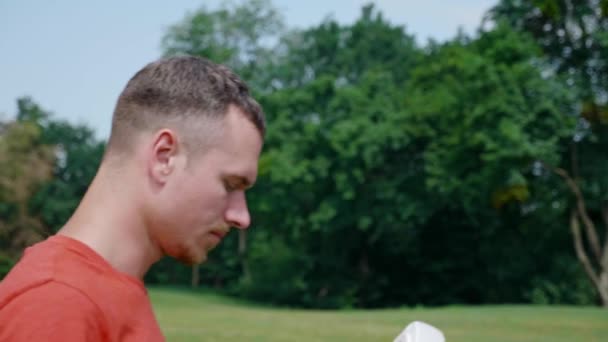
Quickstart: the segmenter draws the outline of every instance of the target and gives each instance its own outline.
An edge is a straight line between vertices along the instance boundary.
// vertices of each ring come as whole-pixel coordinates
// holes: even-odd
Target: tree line
[[[329,18],[308,29],[290,30],[270,1],[251,0],[214,9],[202,7],[168,29],[162,41],[164,55],[187,54],[199,55],[230,66],[247,80],[267,113],[268,131],[260,164],[258,183],[247,195],[253,219],[252,229],[232,233],[201,267],[187,268],[167,259],[154,266],[145,279],[152,284],[191,284],[217,288],[234,295],[280,305],[321,308],[526,302],[552,304],[608,304],[608,55],[608,1],[573,2],[565,0],[519,1],[503,0],[487,12],[476,34],[457,33],[449,41],[420,43],[403,27],[389,22],[374,5],[365,5],[354,23],[343,24]],[[0,276],[16,261],[24,247],[55,232],[71,214],[95,173],[105,147],[89,128],[59,120],[28,98],[20,98],[16,119],[0,124]]]

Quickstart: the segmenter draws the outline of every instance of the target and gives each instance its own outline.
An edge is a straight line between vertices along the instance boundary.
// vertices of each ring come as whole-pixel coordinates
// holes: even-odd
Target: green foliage
[[[232,3],[226,3],[216,10],[208,10],[203,6],[198,10],[188,14],[181,22],[171,27],[163,38],[162,44],[165,55],[173,55],[184,54],[204,56],[216,62],[225,64],[237,71],[240,76],[247,80],[252,89],[260,89],[266,77],[273,55],[273,51],[263,44],[277,39],[284,26],[283,20],[278,10],[273,7],[268,0],[249,0],[238,4]]]
[[[0,214],[0,255],[3,269],[19,257],[24,248],[42,239],[47,233],[46,226],[36,213],[29,210],[29,201],[40,185],[51,177],[52,163],[52,154],[50,149],[41,143],[41,129],[39,124],[22,115],[19,121],[0,123]]]
[[[252,273],[251,277],[242,277],[239,286],[239,290],[244,296],[274,304],[281,304],[291,301],[295,293],[304,297],[308,294],[307,288],[308,284],[304,278],[307,266],[307,257],[303,254],[298,252],[296,248],[287,245],[283,240],[262,234],[256,234],[257,241],[253,241],[255,247],[249,253],[248,260]],[[307,304],[304,298],[301,304]],[[276,282],[267,282],[272,279]],[[275,281],[280,279],[280,283]]]
[[[279,88],[295,86],[306,83],[329,74],[341,84],[353,84],[359,81],[360,77],[367,72],[385,72],[389,71],[396,82],[401,83],[407,79],[412,67],[421,60],[421,53],[416,47],[414,37],[406,32],[403,27],[390,24],[379,11],[371,4],[362,8],[361,15],[353,25],[342,26],[333,20],[326,20],[318,26],[299,32],[293,32],[283,37],[277,49],[280,53],[279,57],[284,60],[273,67],[277,70],[274,82]]]
[[[2,254],[0,254],[0,279],[4,278],[9,272],[14,265],[16,261],[12,258],[6,255]]]
[[[502,21],[507,23],[516,30],[530,34],[543,50],[544,54],[551,62],[556,71],[568,77],[571,85],[576,85],[575,91],[587,102],[598,103],[606,103],[602,100],[603,94],[608,86],[607,70],[608,66],[605,62],[607,55],[608,47],[605,35],[608,18],[605,10],[607,1],[585,0],[574,3],[564,0],[538,0],[530,1],[502,0],[489,13],[489,18],[495,21]]]
[[[608,225],[608,180],[605,176],[608,172],[608,161],[605,157],[605,153],[608,149],[608,123],[606,116],[608,105],[607,93],[608,89],[608,62],[608,41],[606,37],[606,28],[608,24],[605,1],[578,1],[575,6],[571,1],[557,0],[517,1],[503,0],[489,12],[489,18],[496,23],[506,22],[513,28],[530,36],[542,48],[544,57],[549,61],[550,68],[543,68],[548,73],[557,73],[569,87],[569,92],[577,106],[571,112],[577,121],[576,128],[570,131],[570,141],[562,141],[562,162],[553,161],[548,163],[554,170],[556,166],[570,178],[581,194],[579,201],[585,202],[585,210],[578,206],[578,215],[588,216],[586,237],[590,237],[589,230],[594,231],[599,240],[608,241],[608,237],[599,227]],[[600,277],[605,277],[608,272],[608,243],[598,242],[603,245],[603,257],[593,258],[594,262],[592,268],[596,269]],[[570,199],[570,208],[575,208],[573,194],[570,187],[562,187],[562,197]],[[608,283],[603,285],[597,285],[599,292],[604,292],[603,305],[608,307]],[[584,248],[578,252],[585,254]]]
[[[533,64],[536,57],[534,46],[530,41],[501,26],[469,43],[449,43],[433,52],[422,66],[415,70],[407,92],[406,106],[411,113],[410,119],[417,125],[416,134],[428,142],[424,154],[428,187],[447,200],[459,199],[458,203],[471,213],[483,210],[484,203],[488,203],[493,193],[519,187],[525,190],[510,197],[521,201],[526,198],[525,189],[527,182],[523,175],[535,160],[558,161],[560,157],[559,142],[569,137],[574,127],[574,120],[569,119],[567,114],[572,112],[572,101],[566,88],[555,79],[543,77],[539,68]]]
[[[105,145],[95,139],[93,131],[85,126],[75,126],[65,121],[53,120],[46,125],[42,138],[44,143],[53,146],[57,157],[54,170],[54,178],[45,184],[32,199],[32,208],[40,213],[47,224],[55,231],[61,228],[74,211],[91,183],[103,156]]]
[[[8,269],[19,257],[24,248],[44,238],[59,229],[71,215],[91,181],[99,164],[104,145],[94,140],[93,133],[89,128],[72,126],[66,122],[54,120],[51,114],[40,107],[31,99],[26,97],[17,100],[18,108],[17,121],[0,124],[0,217],[0,275],[4,275]]]
[[[562,257],[555,262],[549,274],[542,277],[534,277],[531,288],[528,295],[531,302],[535,304],[547,305],[548,304],[587,304],[596,302],[596,294],[590,283],[584,278],[584,274],[580,266],[567,259]]]
[[[565,162],[561,166],[573,173],[575,178],[585,179],[580,185],[590,208],[596,216],[608,200],[608,180],[603,175],[608,174],[608,160],[603,157],[608,149],[608,109],[606,95],[608,88],[608,52],[608,36],[605,29],[608,24],[605,8],[606,1],[582,1],[571,7],[568,1],[557,0],[519,1],[503,0],[489,12],[489,17],[496,22],[505,22],[518,31],[528,34],[543,49],[543,56],[549,60],[552,71],[558,73],[569,86],[569,93],[576,102],[577,106],[571,113],[578,119],[577,127],[571,131],[574,145],[569,148],[566,143],[563,150]],[[572,158],[576,159],[576,167],[572,169]]]
[[[17,120],[30,123],[39,129],[38,143],[51,151],[54,157],[52,171],[53,177],[44,182],[29,200],[30,211],[37,213],[51,232],[57,231],[67,220],[73,212],[86,191],[94,176],[101,161],[105,145],[95,139],[93,131],[85,126],[75,126],[63,120],[54,119],[51,113],[43,109],[30,98],[19,98],[18,103],[18,109]]]

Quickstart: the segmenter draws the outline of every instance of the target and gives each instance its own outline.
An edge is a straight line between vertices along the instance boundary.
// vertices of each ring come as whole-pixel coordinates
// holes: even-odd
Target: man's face
[[[256,128],[238,108],[230,106],[221,131],[212,147],[198,156],[187,156],[182,150],[174,161],[170,174],[154,196],[155,208],[151,216],[154,222],[150,222],[153,237],[164,253],[188,264],[202,263],[207,259],[207,253],[218,245],[231,227],[246,229],[251,222],[244,191],[253,184],[257,176],[257,165],[262,146],[262,140]]]

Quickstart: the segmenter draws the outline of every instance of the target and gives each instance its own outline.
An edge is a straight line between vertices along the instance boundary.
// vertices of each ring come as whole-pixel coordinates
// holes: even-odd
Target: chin
[[[178,261],[183,264],[190,266],[196,265],[204,263],[207,260],[206,255],[205,257],[197,258],[190,258],[182,257],[174,258]]]
[[[199,257],[200,258],[192,259],[190,261],[190,265],[194,265],[201,264],[207,261],[207,254],[204,254]]]
[[[202,251],[197,251],[185,249],[181,251],[183,252],[172,257],[182,263],[188,265],[195,265],[204,263],[208,258],[206,252]]]

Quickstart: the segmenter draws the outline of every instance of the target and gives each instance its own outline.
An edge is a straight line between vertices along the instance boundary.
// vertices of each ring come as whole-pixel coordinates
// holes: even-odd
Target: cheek
[[[197,208],[199,212],[216,212],[222,208],[224,208],[227,201],[227,194],[223,185],[220,181],[212,182],[200,182],[197,184],[192,184],[183,191],[188,194],[187,195],[189,202],[188,206]]]
[[[191,173],[188,169],[176,175],[174,179],[166,184],[166,187],[161,192],[162,199],[159,200],[166,206],[167,212],[167,219],[171,220],[173,228],[182,231],[187,231],[193,229],[200,228],[200,226],[222,224],[217,220],[223,220],[223,213],[227,207],[228,199],[228,195],[219,176],[213,175],[211,171],[203,170],[207,172]]]
[[[192,184],[192,186],[184,188],[176,194],[179,198],[175,203],[176,206],[174,211],[176,220],[187,226],[180,229],[200,229],[209,226],[215,226],[222,223],[224,213],[227,201],[227,196],[223,186],[215,187],[205,184]]]

